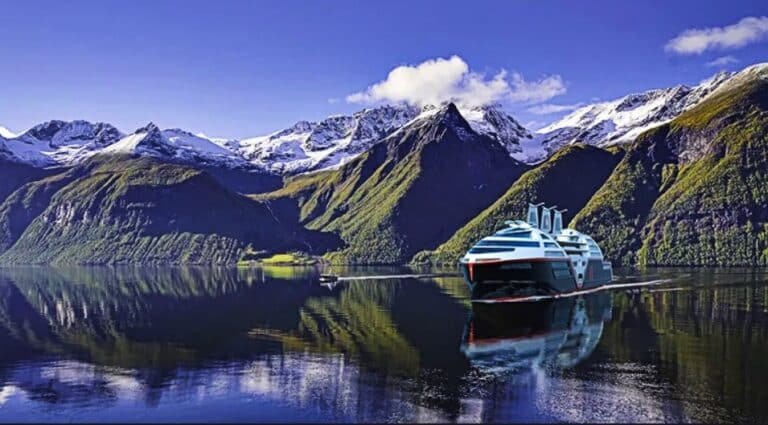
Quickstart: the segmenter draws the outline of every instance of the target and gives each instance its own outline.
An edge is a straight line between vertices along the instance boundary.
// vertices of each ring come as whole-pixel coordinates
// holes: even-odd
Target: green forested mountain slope
[[[642,134],[605,184],[574,219],[571,225],[594,236],[611,258],[627,264],[670,265],[768,265],[768,67],[761,65],[747,69],[700,104],[669,123]]]
[[[147,158],[136,159],[121,156],[96,158],[63,174],[28,184],[15,192],[0,207],[0,215],[2,248],[7,249],[0,257],[0,261],[8,263],[232,263],[236,262],[245,246],[277,252],[291,249],[312,250],[312,244],[324,243],[322,236],[281,221],[272,214],[268,205],[231,192],[205,172],[177,164],[163,163]]]
[[[529,202],[545,202],[549,205],[555,205],[560,209],[567,208],[566,217],[581,209],[595,192],[605,181],[621,158],[622,152],[618,150],[609,151],[587,145],[570,145],[562,149],[546,161],[523,175],[494,203],[475,217],[433,252],[421,252],[414,258],[414,262],[420,263],[425,262],[453,264],[477,241],[502,227],[505,220],[524,217]]]
[[[298,217],[308,228],[340,234],[346,246],[327,255],[333,263],[405,263],[419,250],[435,248],[469,220],[493,202],[528,167],[511,158],[503,147],[492,139],[474,132],[452,103],[430,116],[418,119],[390,136],[356,159],[336,170],[301,176],[288,180],[284,188],[261,198],[273,200],[284,211],[298,208]]]
[[[10,248],[18,239],[30,223],[48,207],[52,196],[60,189],[88,172],[87,167],[59,171],[60,173],[27,183],[11,194],[0,205],[0,254]]]

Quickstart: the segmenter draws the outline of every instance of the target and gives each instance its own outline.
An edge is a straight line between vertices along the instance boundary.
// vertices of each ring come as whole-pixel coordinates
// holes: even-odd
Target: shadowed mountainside
[[[453,264],[478,240],[498,230],[506,220],[524,217],[529,203],[536,202],[543,202],[573,211],[579,211],[608,177],[624,153],[616,148],[609,151],[586,145],[571,145],[564,148],[542,164],[524,174],[494,203],[470,221],[433,252],[427,251],[417,254],[413,261],[417,263],[428,262],[432,263]]]
[[[416,120],[388,137],[364,154],[337,170],[299,176],[288,180],[283,189],[258,198],[273,200],[281,209],[297,211],[300,221],[309,228],[339,234],[346,244],[345,248],[326,254],[332,263],[390,264],[407,262],[416,252],[436,247],[492,202],[529,167],[512,159],[503,147],[492,138],[476,134],[454,106],[450,104],[432,115]]]

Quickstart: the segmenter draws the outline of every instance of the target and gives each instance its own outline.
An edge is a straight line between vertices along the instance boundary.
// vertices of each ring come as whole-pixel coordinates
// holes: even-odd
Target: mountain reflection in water
[[[768,296],[764,273],[757,271],[719,273],[691,270],[657,270],[646,272],[676,278],[670,286],[644,293],[602,293],[547,302],[498,305],[471,305],[463,282],[457,278],[348,281],[329,288],[319,285],[313,269],[119,268],[28,268],[0,269],[0,421],[94,421],[201,421],[205,420],[292,421],[766,421],[768,392],[763,384],[768,360]],[[383,274],[394,270],[352,269],[343,274]]]

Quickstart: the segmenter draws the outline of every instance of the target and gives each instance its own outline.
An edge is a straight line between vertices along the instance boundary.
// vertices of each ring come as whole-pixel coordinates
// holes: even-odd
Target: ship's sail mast
[[[544,203],[536,204],[529,203],[528,212],[528,216],[527,221],[532,227],[537,228],[539,227],[539,222],[538,207]]]
[[[552,225],[550,208],[546,207],[543,207],[542,210],[541,223],[540,230],[546,233],[550,233],[552,229]]]
[[[541,210],[541,216],[540,218],[538,208],[545,204],[543,203],[534,204],[529,202],[527,222],[532,227],[537,228],[544,232],[557,235],[563,231],[563,221],[562,214],[568,210],[566,209],[558,210],[556,206],[544,207]]]
[[[563,222],[562,213],[566,212],[567,210],[568,209],[558,210],[555,209],[553,223],[552,233],[554,234],[558,234],[562,232],[563,228]]]

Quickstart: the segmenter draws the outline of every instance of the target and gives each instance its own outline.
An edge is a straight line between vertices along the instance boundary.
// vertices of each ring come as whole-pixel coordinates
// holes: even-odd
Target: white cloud
[[[390,71],[386,79],[369,87],[365,91],[357,92],[346,97],[347,101],[353,103],[404,102],[416,105],[435,104],[450,101],[469,106],[482,105],[499,101],[522,102],[541,102],[566,92],[566,87],[559,75],[554,75],[535,81],[526,81],[521,74],[513,72],[510,79],[506,70],[501,70],[491,78],[470,70],[469,66],[461,57],[454,55],[448,59],[440,58],[428,60],[414,66],[405,65],[397,67]]]
[[[543,104],[534,106],[527,109],[528,112],[539,115],[545,115],[575,110],[584,105],[581,103],[577,103],[575,104]]]
[[[739,48],[751,43],[763,40],[768,38],[768,16],[760,17],[745,17],[735,24],[722,27],[718,27],[698,29],[688,29],[668,42],[665,46],[665,50],[680,54],[700,54],[707,50]]]
[[[512,76],[512,89],[509,94],[509,99],[514,102],[529,102],[533,103],[546,101],[556,96],[564,94],[567,91],[564,83],[559,75],[554,75],[535,81],[525,81],[520,73],[514,73]]]
[[[706,63],[705,66],[710,67],[726,67],[729,65],[734,64],[739,62],[739,60],[733,56],[727,55],[729,56],[725,56],[719,57],[711,61]]]

